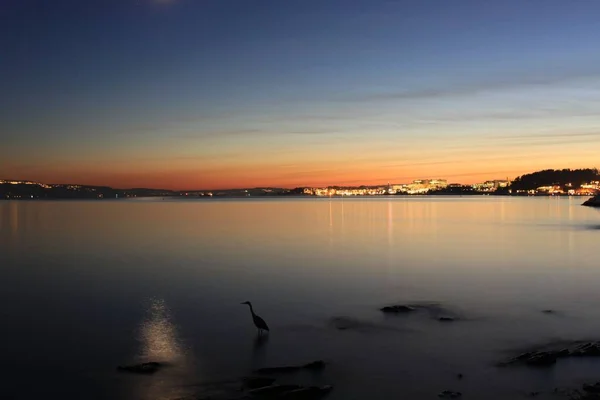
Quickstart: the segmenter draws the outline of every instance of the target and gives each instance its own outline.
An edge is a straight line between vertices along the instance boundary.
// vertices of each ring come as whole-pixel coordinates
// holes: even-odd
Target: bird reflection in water
[[[265,346],[269,339],[269,336],[267,335],[263,335],[257,334],[254,340],[254,350],[256,351],[260,350],[263,346]]]
[[[266,361],[267,351],[268,346],[266,346],[269,340],[269,335],[257,334],[256,335],[253,340],[252,354],[251,365],[251,369],[256,369],[264,365]]]
[[[194,376],[194,368],[185,348],[178,336],[177,328],[172,321],[171,313],[164,300],[160,299],[152,299],[146,312],[146,316],[140,326],[138,337],[140,347],[137,358],[139,362],[158,362],[166,366],[151,376],[145,377],[149,379],[136,379],[136,393],[135,398],[144,399],[170,399],[189,395],[189,382]]]

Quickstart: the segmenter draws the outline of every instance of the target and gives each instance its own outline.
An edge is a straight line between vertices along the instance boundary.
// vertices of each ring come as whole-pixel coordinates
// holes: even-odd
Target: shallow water
[[[504,399],[598,380],[599,359],[567,359],[546,370],[521,367],[499,369],[494,365],[525,347],[554,340],[600,339],[600,228],[600,212],[581,206],[582,198],[425,197],[397,198],[341,199],[289,198],[281,199],[70,201],[0,202],[0,314],[2,329],[0,372],[7,398],[172,399],[208,393],[207,383],[234,380],[260,367],[307,363],[321,358],[329,363],[321,374],[306,372],[282,377],[280,381],[335,386],[328,399],[401,398],[432,399],[442,390],[462,391],[464,398]],[[149,377],[116,373],[115,366],[150,360],[168,362],[168,367]],[[378,309],[386,304],[439,304],[436,314],[424,309],[408,315],[383,315]],[[269,323],[271,334],[258,341],[245,300],[253,301],[255,311]],[[448,314],[459,318],[453,322],[439,322],[436,317]],[[543,314],[544,309],[556,310],[555,314]]]

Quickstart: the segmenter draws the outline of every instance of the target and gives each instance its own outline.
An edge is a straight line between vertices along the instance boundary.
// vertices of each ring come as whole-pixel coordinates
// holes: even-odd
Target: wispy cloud
[[[600,137],[600,131],[596,131],[592,132],[575,132],[571,133],[559,132],[553,132],[534,134],[512,135],[505,135],[493,136],[489,139],[547,139],[572,138],[593,137]]]
[[[525,87],[545,87],[585,79],[598,78],[600,75],[597,71],[591,71],[583,70],[581,71],[559,72],[551,74],[540,73],[539,75],[533,75],[529,74],[521,77],[499,78],[489,80],[444,87],[398,90],[392,90],[384,92],[367,92],[341,96],[330,100],[337,102],[363,102],[397,100],[421,100],[434,99],[448,97],[470,96],[490,92],[495,92]]]

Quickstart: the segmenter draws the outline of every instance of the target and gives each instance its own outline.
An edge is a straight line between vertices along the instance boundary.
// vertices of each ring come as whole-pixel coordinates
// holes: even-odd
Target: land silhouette
[[[220,196],[231,197],[284,196],[305,195],[304,187],[299,187],[292,189],[271,187],[245,188],[218,190],[199,190],[183,191],[163,189],[143,188],[119,189],[106,186],[96,186],[77,184],[50,184],[27,181],[7,180],[0,180],[0,199],[111,199],[129,197]],[[443,188],[431,190],[426,195],[479,195],[483,194],[502,195],[527,195],[541,187],[554,187],[566,194],[569,190],[579,188],[583,185],[600,181],[600,171],[596,168],[585,169],[550,169],[533,172],[519,176],[506,186],[497,188],[491,192],[482,192],[469,185],[455,183]],[[372,188],[381,186],[362,186],[356,188]],[[328,186],[334,190],[339,186]],[[398,195],[406,195],[399,192]]]

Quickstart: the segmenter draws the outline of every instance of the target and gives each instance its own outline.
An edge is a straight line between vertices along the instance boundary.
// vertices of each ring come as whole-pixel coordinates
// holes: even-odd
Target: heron
[[[263,333],[263,331],[269,331],[269,328],[265,321],[259,316],[254,313],[252,304],[248,301],[242,303],[240,304],[245,304],[249,306],[253,321],[255,326],[257,327],[259,335]]]

